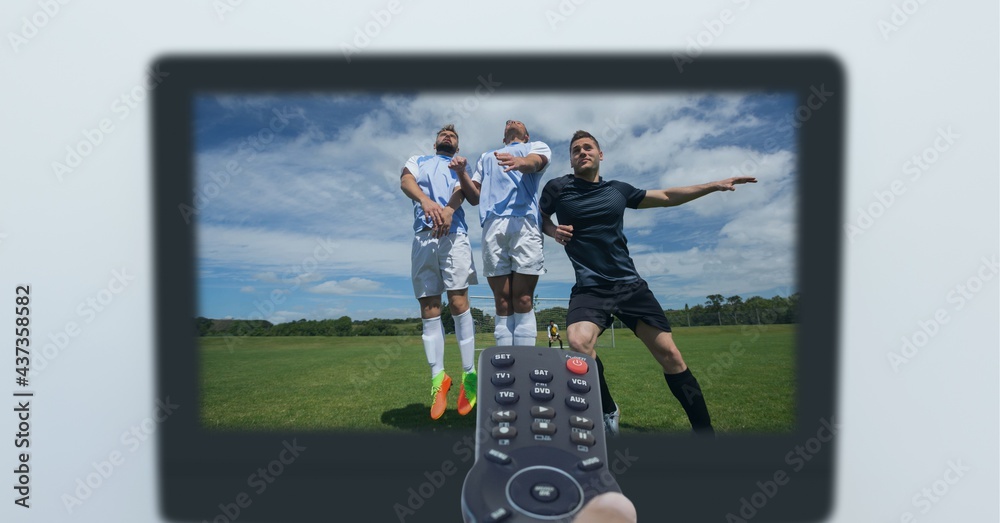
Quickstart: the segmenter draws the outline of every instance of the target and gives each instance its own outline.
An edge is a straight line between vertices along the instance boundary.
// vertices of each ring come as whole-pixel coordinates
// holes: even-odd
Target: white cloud
[[[747,149],[732,147],[721,147],[708,150],[703,149],[686,151],[677,158],[669,169],[660,176],[660,188],[693,185],[738,176],[752,176],[757,178],[757,183],[738,185],[735,191],[710,194],[683,206],[684,211],[691,211],[700,216],[721,216],[761,206],[773,205],[776,197],[794,187],[795,156],[786,150],[767,154],[760,154]]]
[[[251,293],[255,292],[255,288],[252,286],[245,286],[240,289],[241,292],[246,293]]]
[[[460,136],[460,153],[474,164],[479,155],[500,146],[503,124],[509,117],[524,121],[532,135],[553,147],[553,161],[543,182],[570,171],[566,143],[575,129],[586,129],[598,136],[605,152],[604,175],[645,188],[663,188],[702,183],[744,173],[757,177],[760,183],[740,187],[733,193],[712,194],[677,209],[626,211],[625,228],[638,269],[653,284],[674,293],[703,293],[793,285],[795,232],[795,153],[781,150],[763,154],[732,145],[704,146],[705,141],[733,132],[759,130],[762,122],[746,111],[747,97],[735,93],[706,97],[688,93],[637,95],[503,94],[502,85],[492,97],[474,98],[478,80],[470,78],[467,92],[357,98],[343,96],[287,98],[233,96],[218,99],[224,109],[265,117],[275,106],[294,115],[298,127],[279,133],[277,139],[251,154],[237,149],[241,134],[217,147],[197,152],[195,189],[208,199],[198,215],[198,257],[200,274],[278,285],[285,296],[312,282],[323,282],[307,290],[313,293],[358,296],[380,290],[393,297],[385,279],[409,279],[413,204],[399,189],[399,172],[409,155],[430,154],[435,132],[443,123],[456,123]],[[548,240],[545,247],[547,273],[539,284],[568,284],[574,281],[573,269],[561,246]],[[477,266],[482,269],[478,208],[464,205]],[[337,121],[323,119],[346,101],[373,107],[366,114]],[[456,103],[475,99],[478,108],[466,116],[455,112]],[[274,317],[300,319],[305,312],[278,311]],[[227,178],[219,175],[233,161],[240,170]],[[485,285],[472,293],[490,294]],[[315,308],[315,317],[329,317]]]
[[[256,228],[206,225],[200,228],[198,239],[198,259],[201,266],[248,272],[261,282],[288,284],[293,283],[306,283],[335,275],[408,275],[410,270],[410,242],[405,240],[387,241],[375,239],[341,238],[333,235],[321,236]]]
[[[381,97],[381,106],[357,121],[337,122],[339,133],[334,137],[321,132],[306,132],[271,142],[258,151],[239,150],[234,144],[198,153],[196,188],[210,199],[198,217],[212,225],[284,227],[319,235],[335,233],[347,238],[406,239],[412,223],[412,202],[399,190],[399,174],[404,161],[413,154],[430,154],[434,134],[462,96],[462,92],[451,94],[426,94],[411,98],[392,96]],[[692,148],[698,140],[746,123],[735,110],[744,98],[737,96],[718,97],[715,109],[702,109],[702,117],[678,116],[679,112],[697,107],[701,98],[688,95],[642,95],[626,96],[548,94],[510,97],[498,95],[482,100],[477,110],[458,122],[461,151],[473,164],[480,154],[501,146],[502,122],[512,117],[524,120],[535,138],[555,142],[567,141],[576,128],[622,137],[607,143],[607,175],[643,185],[656,181],[673,164],[678,170],[675,184],[688,181],[684,170],[695,171],[690,183],[702,183],[717,173],[730,175],[722,166],[736,162],[719,156],[716,148],[710,154]],[[569,172],[568,152],[556,147],[549,177]],[[250,98],[242,103],[255,111],[291,104],[268,97]],[[213,187],[219,175],[231,161],[240,168],[223,187]],[[323,123],[310,121],[309,111],[292,103],[290,109],[314,127]],[[476,221],[477,209],[467,205],[468,221]],[[305,101],[324,107],[337,102],[316,99]],[[227,107],[238,108],[241,100],[225,97]],[[471,81],[468,97],[478,84]],[[532,121],[534,115],[546,115]]]
[[[367,279],[354,277],[349,279],[340,281],[330,280],[308,289],[309,292],[323,294],[352,294],[362,292],[368,292],[376,290],[381,287],[381,283]]]

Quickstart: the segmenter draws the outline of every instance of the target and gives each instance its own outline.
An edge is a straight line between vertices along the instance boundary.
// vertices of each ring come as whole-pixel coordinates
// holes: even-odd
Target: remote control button
[[[548,466],[534,466],[518,471],[508,480],[506,491],[513,510],[522,512],[532,520],[554,520],[571,515],[582,507],[584,500],[583,490],[578,481],[567,472]]]
[[[568,407],[575,410],[582,411],[587,409],[589,405],[588,404],[586,398],[576,395],[571,395],[566,398],[565,402]]]
[[[552,399],[554,395],[551,389],[547,386],[543,386],[536,384],[532,389],[530,393],[532,398],[538,401],[548,401]]]
[[[504,405],[508,405],[516,403],[519,399],[518,393],[512,390],[500,390],[495,395],[495,399],[497,403]]]
[[[492,449],[484,456],[489,460],[498,464],[505,465],[511,463],[511,458],[506,454],[500,451]]]
[[[596,444],[596,439],[592,433],[588,431],[572,431],[570,435],[571,436],[571,440],[574,444],[581,445],[592,446]]]
[[[512,373],[508,372],[496,372],[491,378],[491,383],[496,386],[508,386],[514,383],[515,379]]]
[[[590,471],[598,469],[602,467],[603,463],[600,458],[595,456],[584,460],[578,463],[578,468],[584,471]]]
[[[570,417],[570,425],[575,428],[590,430],[594,428],[594,421],[588,418],[574,415]]]
[[[486,523],[498,523],[505,520],[511,516],[511,512],[504,508],[499,508],[489,514],[485,520]]]
[[[499,427],[494,427],[492,430],[492,436],[496,439],[506,439],[515,437],[517,435],[517,431],[515,427],[511,426],[501,426]]]
[[[531,373],[530,378],[534,381],[540,383],[549,383],[553,379],[553,375],[551,373],[548,369],[534,369]]]
[[[574,358],[569,358],[566,362],[566,367],[571,373],[579,375],[583,375],[587,373],[588,369],[588,365],[584,359],[576,357],[572,357]]]
[[[500,422],[514,422],[517,418],[517,413],[512,410],[501,410],[493,413],[491,417],[493,421]]]
[[[534,434],[547,435],[551,435],[555,434],[557,428],[555,424],[551,422],[544,420],[535,420],[532,424],[531,429]]]
[[[514,356],[510,353],[497,353],[492,356],[491,362],[494,367],[503,368],[509,367],[514,364],[515,360]]]
[[[551,484],[543,482],[541,482],[534,485],[531,489],[531,493],[532,497],[541,502],[548,503],[556,500],[559,496],[559,492],[557,487]]]
[[[591,387],[586,379],[580,378],[571,378],[567,383],[568,387],[572,390],[576,392],[585,393],[590,392]]]
[[[549,407],[539,406],[533,406],[530,411],[532,416],[535,418],[553,419],[555,417],[556,413],[555,409]]]

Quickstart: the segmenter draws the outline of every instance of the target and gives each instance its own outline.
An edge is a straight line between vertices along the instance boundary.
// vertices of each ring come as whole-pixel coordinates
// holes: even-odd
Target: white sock
[[[505,316],[495,315],[495,329],[494,334],[497,347],[498,346],[507,346],[512,345],[513,339],[512,329],[510,324],[513,319],[511,316]]]
[[[444,370],[444,355],[445,345],[444,347],[445,330],[443,324],[443,322],[439,321],[440,329],[439,333],[440,339],[440,343],[436,345],[437,352],[436,353],[436,358],[440,365],[441,369],[439,370]]]
[[[456,337],[458,340],[464,372],[469,372],[475,369],[475,339],[474,324],[470,309],[461,314],[454,316]]]
[[[535,315],[533,311],[526,313],[514,313],[513,345],[535,346],[537,338],[537,327]]]
[[[443,327],[440,316],[422,320],[423,325],[422,330],[422,339],[427,360],[431,368],[431,377],[444,370],[443,359],[444,346]]]

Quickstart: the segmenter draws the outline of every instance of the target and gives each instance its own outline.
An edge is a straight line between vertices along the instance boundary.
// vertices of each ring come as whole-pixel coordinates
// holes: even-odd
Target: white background
[[[835,522],[896,521],[907,511],[919,521],[998,521],[998,280],[982,260],[998,256],[998,10],[996,2],[868,1],[810,3],[790,1],[655,3],[554,0],[467,5],[462,2],[404,2],[360,52],[682,52],[701,32],[708,52],[827,52],[839,57],[847,72],[848,98],[845,220],[858,225],[859,208],[878,214],[860,234],[845,242],[839,413]],[[220,16],[212,0],[161,2],[70,2],[48,17],[39,1],[2,3],[2,186],[0,190],[0,300],[13,302],[16,283],[31,283],[33,343],[54,343],[71,321],[81,328],[32,382],[32,509],[12,505],[11,472],[0,473],[0,518],[4,521],[158,521],[154,438],[140,443],[133,453],[120,435],[154,413],[149,107],[144,104],[126,116],[112,109],[114,100],[143,82],[144,71],[156,56],[169,52],[308,52],[338,56],[389,3],[365,1],[346,7],[333,3],[244,1]],[[60,499],[114,450],[122,453],[124,463],[70,515]],[[51,167],[106,117],[115,127],[80,165],[60,181]],[[912,498],[944,477],[950,460],[970,468],[925,514]],[[915,181],[904,170],[909,159],[934,147],[938,131],[950,129],[958,136]],[[0,414],[0,463],[5,471],[14,465],[13,414],[5,402]],[[896,373],[886,356],[901,350],[903,336],[926,342]],[[0,391],[14,390],[12,348],[0,360]],[[895,5],[912,11],[886,39],[878,22],[891,23]],[[948,319],[925,338],[916,333],[941,309]],[[894,179],[906,190],[884,206],[873,193],[889,191]],[[733,11],[716,37],[705,29],[725,8]],[[103,292],[113,298],[99,311],[85,304]],[[979,289],[958,308],[958,285]],[[126,274],[128,286],[108,285],[116,270]],[[22,17],[44,22],[33,34]],[[0,314],[0,323],[12,324],[10,309]],[[24,42],[11,44],[11,35],[24,35]],[[601,70],[581,71],[581,81]]]

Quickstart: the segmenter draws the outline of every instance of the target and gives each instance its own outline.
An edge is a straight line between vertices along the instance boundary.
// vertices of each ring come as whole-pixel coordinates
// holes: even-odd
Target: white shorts
[[[415,297],[419,298],[431,296],[439,296],[445,291],[465,289],[478,282],[473,260],[470,243],[466,234],[455,233],[439,238],[432,238],[433,230],[425,230],[416,234],[413,241],[411,254],[412,266],[411,274]]]
[[[546,273],[543,264],[543,242],[541,230],[537,222],[533,217],[512,216],[491,216],[483,226],[483,254],[484,273],[487,277],[504,276],[513,272],[529,275],[540,275]]]

